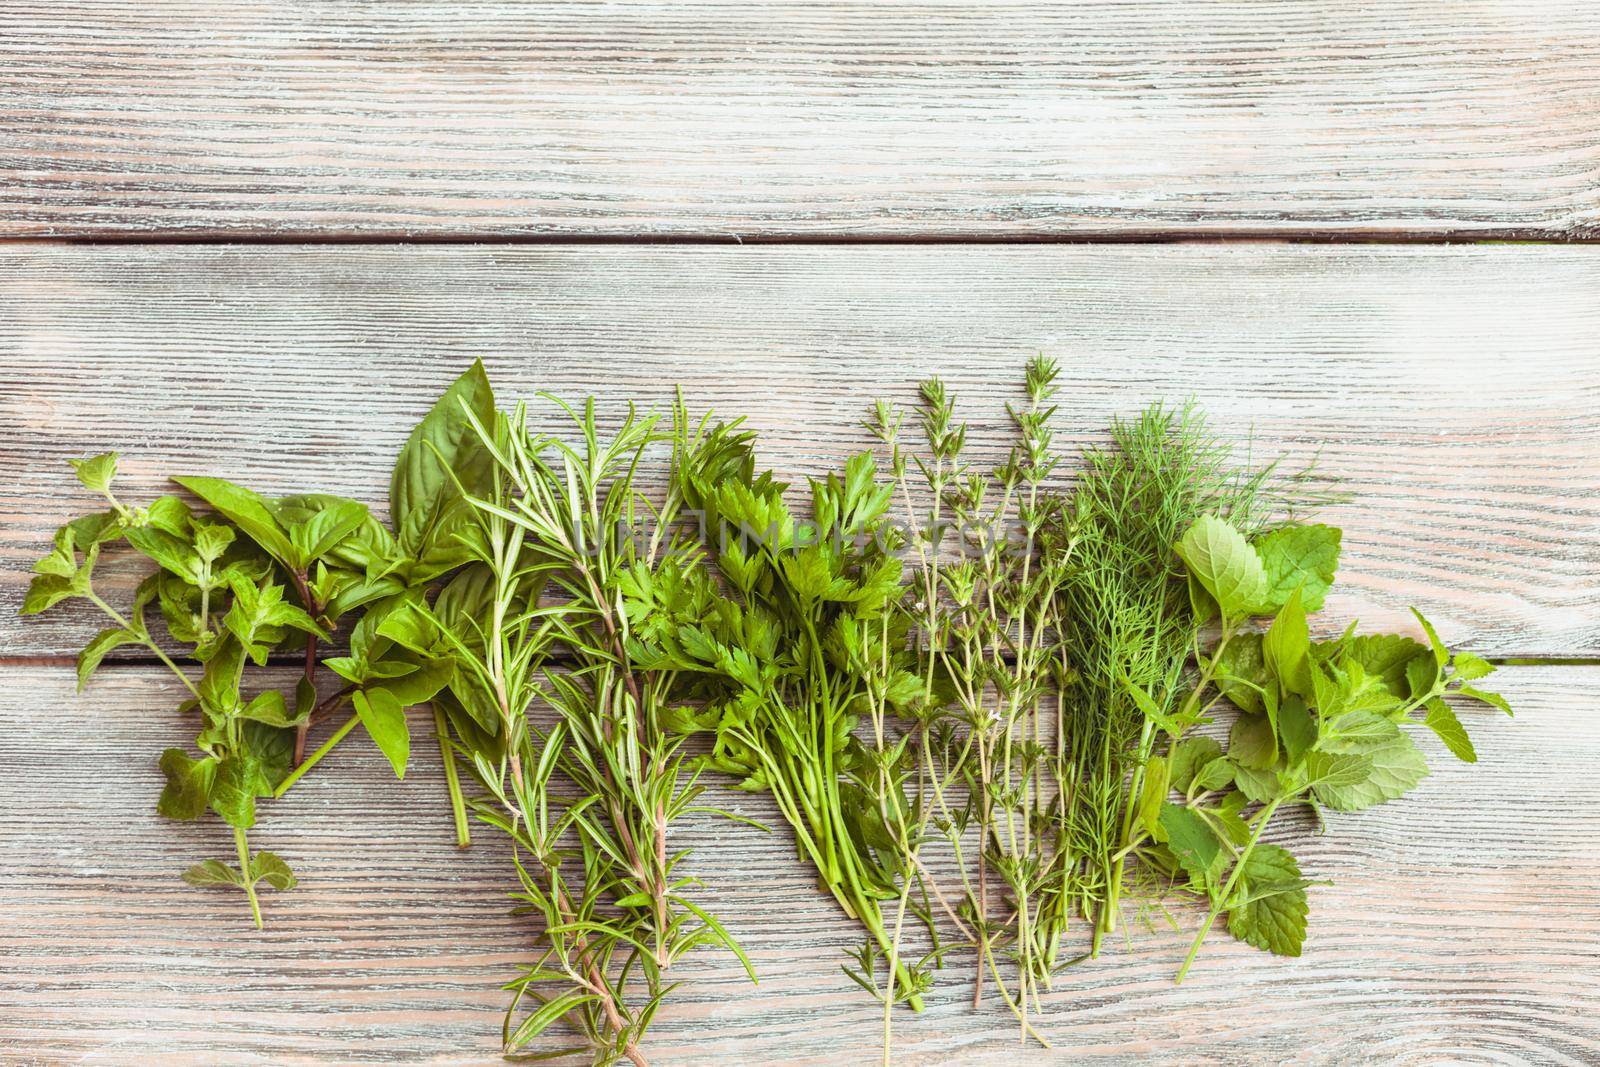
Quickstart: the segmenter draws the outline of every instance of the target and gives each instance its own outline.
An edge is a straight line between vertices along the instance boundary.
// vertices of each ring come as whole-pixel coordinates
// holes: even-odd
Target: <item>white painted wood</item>
[[[15,236],[688,235],[712,237],[1261,234],[1592,236],[1600,210],[1594,115],[1600,112],[1600,24],[1589,4],[1560,1],[1405,0],[1370,6],[1299,0],[1081,3],[659,2],[574,3],[515,0],[417,0],[385,4],[60,0],[0,2],[0,234]]]
[[[80,697],[62,668],[0,668],[0,1059],[18,1063],[109,1063],[496,1062],[503,982],[528,958],[535,931],[507,914],[508,858],[486,828],[467,852],[455,850],[435,750],[421,742],[408,780],[399,784],[370,743],[356,737],[284,800],[267,805],[253,840],[282,854],[303,877],[299,890],[264,898],[268,929],[256,933],[239,898],[185,887],[176,876],[191,861],[230,850],[221,823],[173,824],[154,815],[159,750],[190,737],[194,726],[171,712],[182,692],[156,668],[111,667]],[[1328,834],[1318,837],[1307,820],[1287,815],[1277,839],[1295,848],[1309,877],[1335,881],[1312,891],[1311,931],[1303,958],[1279,960],[1217,935],[1182,988],[1170,984],[1197,916],[1179,909],[1183,930],[1140,931],[1096,961],[1064,972],[1039,1024],[1057,1046],[1053,1055],[1020,1047],[1000,1005],[971,1010],[970,957],[954,956],[924,1015],[896,1014],[898,1061],[906,1064],[1172,1061],[1244,1064],[1390,1062],[1591,1063],[1600,1057],[1600,736],[1595,667],[1517,667],[1495,675],[1519,714],[1465,709],[1482,762],[1457,764],[1431,736],[1421,740],[1436,770],[1409,798],[1356,815],[1331,814]],[[710,883],[709,898],[752,955],[763,981],[751,988],[733,958],[708,951],[690,956],[649,1043],[655,1064],[866,1063],[879,1053],[879,1012],[837,969],[853,931],[809,881],[787,834],[690,820],[676,843],[698,850],[689,865]],[[774,819],[763,797],[717,794],[746,815]]]
[[[1225,435],[1256,456],[1319,461],[1356,499],[1326,514],[1346,529],[1344,566],[1326,624],[1414,628],[1406,607],[1420,606],[1453,644],[1495,656],[1600,654],[1600,253],[1587,248],[1216,246],[878,248],[76,247],[23,243],[0,248],[0,655],[58,656],[75,652],[102,623],[68,608],[26,622],[15,618],[30,566],[59,522],[92,505],[64,460],[113,448],[124,452],[128,496],[146,500],[180,472],[225,475],[270,493],[325,489],[383,506],[390,465],[406,433],[451,376],[482,355],[506,398],[546,389],[574,399],[593,392],[613,418],[629,398],[664,406],[679,383],[692,405],[750,417],[770,463],[791,477],[824,472],[869,441],[857,425],[873,396],[910,403],[918,378],[940,372],[961,395],[977,457],[996,460],[1007,446],[1002,403],[1017,397],[1021,363],[1036,351],[1060,358],[1065,368],[1058,428],[1069,451],[1102,439],[1108,420],[1158,398],[1197,397]]]

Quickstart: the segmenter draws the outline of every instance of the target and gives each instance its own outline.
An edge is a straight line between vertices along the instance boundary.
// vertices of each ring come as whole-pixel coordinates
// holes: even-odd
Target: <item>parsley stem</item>
[[[274,799],[282,797],[297,781],[313,767],[351,731],[359,720],[359,715],[352,715],[329,739],[285,778],[274,791]]]
[[[456,831],[458,846],[464,848],[470,846],[470,835],[462,793],[453,755],[450,749],[448,726],[442,709],[436,702],[433,706],[433,715]]]
[[[255,889],[255,885],[251,870],[250,850],[245,830],[240,827],[234,827],[234,835],[244,888],[248,898],[255,924],[258,930],[263,927],[263,921]]]

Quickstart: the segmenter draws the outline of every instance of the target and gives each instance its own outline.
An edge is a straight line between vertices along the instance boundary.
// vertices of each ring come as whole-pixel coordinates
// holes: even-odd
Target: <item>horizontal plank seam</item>
[[[1600,243],[1600,227],[1560,234],[1535,229],[1407,231],[1393,230],[1334,230],[1305,227],[1269,232],[1242,230],[1154,229],[1141,232],[1083,230],[1066,232],[1041,231],[977,235],[931,231],[917,234],[894,233],[806,234],[746,234],[730,231],[699,234],[584,234],[406,233],[328,234],[316,231],[263,234],[225,231],[197,234],[174,232],[44,236],[0,234],[0,245],[151,246],[319,245],[340,246],[422,245],[719,246],[981,245],[1310,244],[1478,245],[1507,243],[1564,246]]]

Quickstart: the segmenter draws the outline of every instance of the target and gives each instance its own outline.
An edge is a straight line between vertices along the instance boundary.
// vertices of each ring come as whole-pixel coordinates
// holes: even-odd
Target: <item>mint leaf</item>
[[[1213,864],[1221,853],[1221,845],[1211,828],[1202,817],[1185,807],[1165,802],[1161,809],[1159,821],[1166,833],[1168,846],[1194,884],[1209,889],[1212,881],[1211,873]]]
[[[188,821],[200,818],[207,808],[217,761],[207,758],[196,762],[180,749],[170,748],[163,752],[159,765],[167,780],[157,804],[157,812],[165,818]]]
[[[1358,710],[1345,713],[1323,723],[1321,747],[1329,751],[1359,751],[1361,746],[1385,743],[1400,733],[1400,728],[1394,722],[1380,714],[1367,710]]]
[[[1217,758],[1202,766],[1194,777],[1194,784],[1199,790],[1214,791],[1223,789],[1232,784],[1234,776],[1232,764],[1227,759]]]
[[[1461,695],[1471,698],[1498,708],[1510,716],[1514,714],[1507,700],[1498,693],[1480,690],[1471,686],[1463,684],[1455,691]]]
[[[40,574],[33,578],[26,593],[20,613],[26,615],[40,613],[64,600],[83,595],[72,579],[52,574]]]
[[[1280,796],[1284,792],[1280,776],[1276,769],[1251,767],[1240,763],[1230,755],[1230,759],[1234,764],[1234,774],[1235,784],[1240,793],[1253,803],[1266,803]]]
[[[1197,736],[1185,739],[1173,745],[1169,753],[1170,785],[1182,793],[1187,791],[1196,771],[1222,755],[1222,745],[1211,737]]]
[[[241,718],[280,728],[294,727],[300,720],[300,716],[289,716],[285,696],[279,690],[266,690],[256,696],[238,713]]]
[[[233,529],[224,525],[209,523],[196,523],[193,532],[193,544],[196,554],[202,559],[208,562],[214,562],[221,557],[236,539]]]
[[[1410,696],[1406,671],[1408,662],[1418,655],[1428,652],[1426,648],[1410,638],[1398,635],[1371,635],[1351,638],[1343,643],[1340,662],[1360,664],[1368,676],[1377,678],[1393,696],[1404,700]]]
[[[119,646],[142,643],[142,636],[119,626],[108,628],[99,632],[79,654],[77,662],[77,688],[81,693],[89,678],[102,662],[106,654]]]
[[[1357,811],[1400,797],[1413,788],[1429,773],[1425,759],[1410,737],[1403,733],[1398,733],[1388,740],[1377,743],[1330,742],[1327,747],[1335,751],[1351,752],[1365,756],[1372,761],[1372,770],[1365,781],[1354,785],[1321,785],[1313,789],[1317,799],[1329,808],[1340,811]]]
[[[107,493],[116,475],[119,455],[116,451],[81,460],[72,459],[68,461],[73,468],[79,481],[87,488],[96,493]]]
[[[271,796],[275,788],[289,772],[292,763],[293,731],[245,720],[242,724],[241,734],[242,750],[249,760],[259,796]]]
[[[1308,786],[1314,789],[1319,786],[1333,788],[1357,786],[1366,781],[1374,769],[1370,757],[1355,753],[1332,753],[1314,750],[1307,755],[1305,765]]]
[[[1309,629],[1300,594],[1297,589],[1291,594],[1262,639],[1262,655],[1267,668],[1285,690],[1309,697],[1313,695],[1311,672],[1314,668],[1309,661],[1310,648]]]
[[[1440,680],[1438,667],[1431,656],[1425,653],[1414,658],[1406,664],[1406,678],[1410,699],[1420,699],[1435,691]]]
[[[1438,667],[1444,668],[1450,657],[1449,652],[1440,639],[1433,626],[1414,606],[1411,611],[1423,629],[1427,637]]]
[[[1288,526],[1266,533],[1253,543],[1261,561],[1266,578],[1265,593],[1252,607],[1251,614],[1271,614],[1281,609],[1293,592],[1299,589],[1306,611],[1321,610],[1326,595],[1333,583],[1340,553],[1341,531],[1333,526],[1314,524]]]
[[[1246,713],[1260,713],[1263,709],[1261,690],[1272,682],[1264,663],[1262,647],[1262,635],[1258,633],[1245,633],[1234,636],[1223,649],[1216,662],[1215,683],[1222,695]]]
[[[1494,672],[1496,667],[1479,657],[1467,652],[1456,652],[1451,662],[1451,667],[1456,677],[1466,681],[1473,681],[1485,677]]]
[[[263,850],[255,854],[250,861],[252,882],[264,881],[273,888],[282,891],[294,888],[299,882],[289,867],[282,859],[272,852]]]
[[[255,824],[255,801],[258,794],[253,774],[247,760],[241,756],[228,756],[217,763],[209,799],[211,807],[231,826],[242,829],[248,829]]]
[[[1250,607],[1261,600],[1266,588],[1266,577],[1260,557],[1240,533],[1225,521],[1209,514],[1197,520],[1174,548],[1190,572],[1214,598],[1225,616],[1234,617],[1247,613]]]
[[[1296,957],[1301,954],[1307,926],[1308,904],[1305,890],[1307,883],[1302,879],[1297,862],[1286,849],[1267,843],[1258,843],[1246,859],[1240,878],[1240,890],[1245,900],[1229,909],[1229,929],[1233,936],[1257,948],[1282,956]]]
[[[1282,744],[1282,749],[1289,766],[1297,767],[1316,742],[1318,734],[1318,727],[1305,702],[1296,695],[1291,694],[1285,700],[1278,713],[1278,734]]]
[[[188,884],[201,887],[228,886],[239,887],[244,886],[244,880],[237,870],[219,860],[207,860],[192,866],[182,874],[182,878]]]
[[[1229,743],[1229,757],[1235,764],[1256,769],[1264,769],[1272,767],[1278,759],[1278,743],[1270,722],[1265,715],[1241,715],[1234,723],[1231,729]]]
[[[241,743],[236,751],[218,762],[210,796],[210,806],[232,826],[246,830],[255,824],[256,798],[272,797],[274,788],[287,772],[292,746],[292,732],[253,721],[245,721],[240,732]]]
[[[1437,735],[1453,755],[1464,762],[1471,763],[1478,761],[1474,747],[1464,727],[1453,710],[1441,698],[1434,698],[1428,701],[1424,724]]]
[[[152,526],[130,528],[126,533],[127,541],[137,550],[164,569],[192,584],[197,584],[201,575],[201,559],[192,546],[186,541],[162,529]]]

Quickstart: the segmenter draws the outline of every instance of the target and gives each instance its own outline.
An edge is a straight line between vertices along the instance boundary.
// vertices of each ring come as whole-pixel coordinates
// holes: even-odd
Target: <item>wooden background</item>
[[[1062,441],[1075,448],[1151,398],[1192,396],[1251,454],[1317,460],[1356,497],[1330,516],[1347,529],[1343,579],[1318,624],[1406,627],[1410,603],[1437,619],[1447,641],[1495,659],[1518,718],[1469,714],[1482,762],[1466,768],[1427,741],[1436,773],[1402,803],[1282,831],[1318,879],[1305,957],[1280,961],[1218,936],[1182,988],[1169,984],[1187,937],[1139,930],[1097,963],[1065,972],[1046,1005],[1052,1053],[1020,1046],[1003,1010],[971,1010],[968,961],[957,959],[921,1017],[900,1013],[896,1039],[903,1062],[1600,1062],[1600,351],[1600,23],[1584,2],[941,3],[125,2],[0,0],[0,1062],[13,1063],[497,1062],[502,982],[527,958],[537,931],[508,914],[506,855],[486,832],[467,853],[455,850],[429,745],[402,784],[369,746],[353,745],[273,809],[256,837],[302,873],[301,889],[265,900],[267,931],[251,930],[237,901],[177,881],[189,861],[228,850],[220,824],[174,825],[154,816],[158,752],[192,733],[161,670],[122,657],[75,697],[70,658],[99,623],[80,612],[16,619],[27,570],[57,523],[88,505],[63,459],[112,448],[124,451],[130,496],[160,492],[169,473],[218,473],[271,492],[327,487],[380,505],[395,448],[448,377],[483,355],[501,391],[662,400],[681,382],[691,403],[750,415],[773,465],[815,474],[866,442],[856,424],[869,397],[907,400],[922,375],[946,374],[983,439],[1033,352],[1064,362]],[[682,834],[720,912],[756,958],[759,988],[722,954],[694,955],[650,1045],[661,1064],[860,1063],[878,1055],[878,1012],[837,969],[854,932],[811,887],[785,836],[692,822]],[[739,811],[770,818],[761,798],[731,794]]]

